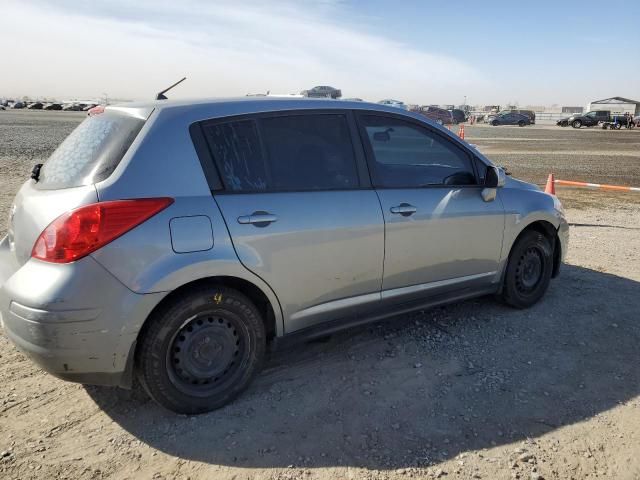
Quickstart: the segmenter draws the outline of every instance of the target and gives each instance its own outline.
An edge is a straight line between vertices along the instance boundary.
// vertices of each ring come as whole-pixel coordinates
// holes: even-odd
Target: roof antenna
[[[184,81],[188,77],[183,77],[182,79],[163,90],[156,95],[156,100],[166,100],[167,98],[164,94],[176,86]]]

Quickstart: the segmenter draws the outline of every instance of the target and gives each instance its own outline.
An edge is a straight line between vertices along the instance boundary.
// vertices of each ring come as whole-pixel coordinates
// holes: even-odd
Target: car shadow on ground
[[[229,406],[209,414],[194,417],[178,416],[159,408],[140,392],[87,386],[90,397],[119,425],[148,445],[174,456],[214,464],[248,467],[302,467],[355,466],[376,469],[419,467],[445,460],[463,452],[524,440],[582,421],[640,395],[640,324],[640,282],[575,266],[564,266],[561,276],[554,281],[544,300],[529,310],[511,310],[488,297],[393,319],[387,322],[334,335],[329,342],[302,345],[272,355],[251,388]]]

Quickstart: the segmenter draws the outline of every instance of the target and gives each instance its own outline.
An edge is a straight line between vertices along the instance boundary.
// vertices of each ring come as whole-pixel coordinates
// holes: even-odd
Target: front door
[[[373,182],[380,200],[385,221],[385,255],[382,299],[406,301],[448,291],[486,287],[496,281],[504,228],[504,210],[499,198],[489,202],[483,201],[481,194],[482,186],[474,164],[474,156],[446,134],[419,122],[376,114],[364,114],[359,116],[361,135],[367,144],[366,149]]]
[[[357,134],[350,112],[337,111],[309,113],[299,112],[268,114],[204,123],[203,130],[226,189],[214,195],[224,217],[238,256],[244,266],[262,278],[274,291],[283,310],[286,333],[327,321],[336,321],[356,315],[363,304],[379,300],[384,256],[384,223],[376,193],[367,183],[366,166],[362,152],[354,147],[351,134]]]

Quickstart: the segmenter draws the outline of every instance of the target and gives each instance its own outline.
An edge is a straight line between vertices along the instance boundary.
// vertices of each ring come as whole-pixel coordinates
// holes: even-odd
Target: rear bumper
[[[3,240],[0,244],[0,322],[8,338],[44,370],[62,379],[84,383],[127,386],[131,376],[131,356],[138,331],[150,312],[165,294],[140,295],[132,292],[90,257],[68,264],[52,264],[31,259],[21,267],[12,261],[7,241]]]

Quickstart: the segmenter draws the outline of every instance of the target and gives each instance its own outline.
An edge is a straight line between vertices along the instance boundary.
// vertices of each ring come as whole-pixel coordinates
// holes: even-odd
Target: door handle
[[[257,211],[250,215],[238,216],[237,220],[239,224],[251,224],[257,227],[265,227],[272,223],[277,221],[277,216],[273,214],[267,212]]]
[[[401,203],[400,205],[396,206],[390,208],[390,212],[393,214],[399,214],[406,217],[411,215],[417,211],[416,207],[407,203]]]

